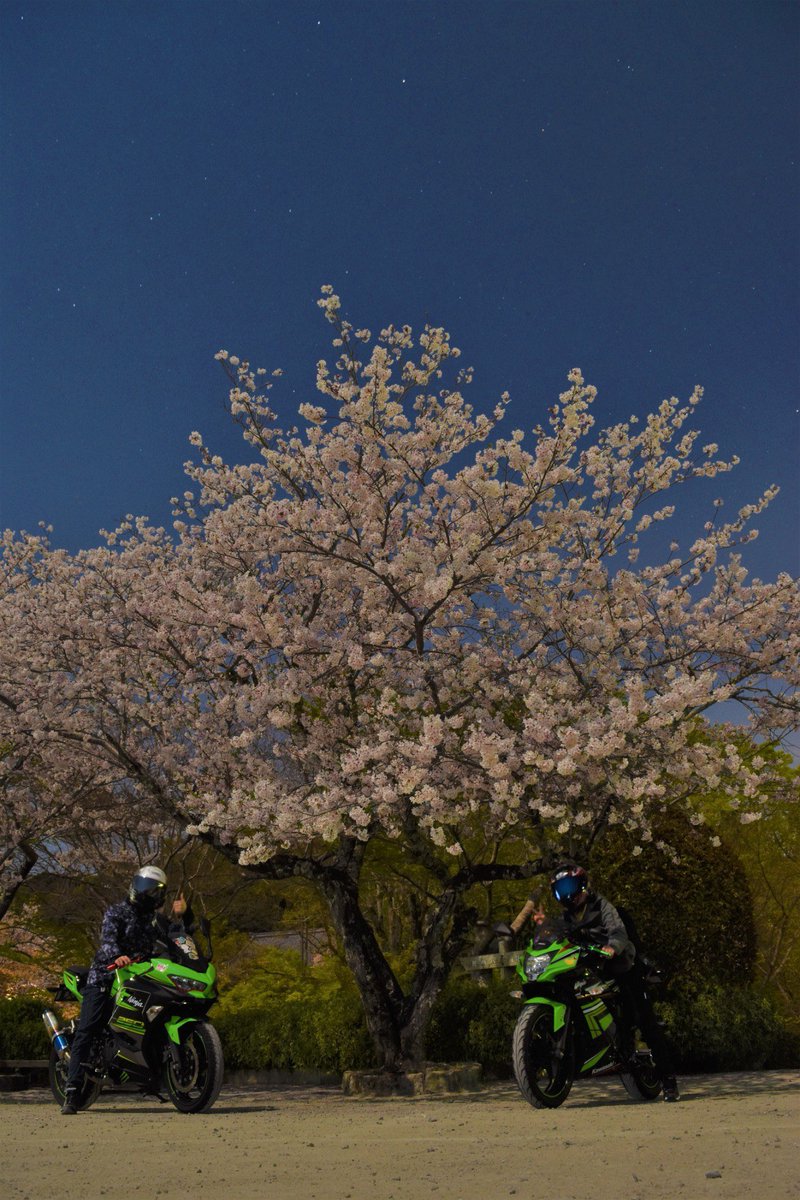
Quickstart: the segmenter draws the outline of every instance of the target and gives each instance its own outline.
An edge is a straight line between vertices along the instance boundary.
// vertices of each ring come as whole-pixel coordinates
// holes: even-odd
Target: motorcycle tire
[[[180,1046],[181,1067],[177,1070],[171,1060],[167,1060],[165,1072],[165,1086],[172,1103],[178,1111],[189,1114],[208,1111],[217,1099],[222,1083],[224,1066],[222,1046],[217,1031],[209,1022],[201,1021],[191,1026]]]
[[[662,1082],[656,1071],[649,1050],[636,1053],[620,1072],[620,1077],[629,1096],[635,1100],[644,1101],[651,1101],[657,1099],[662,1090]]]
[[[50,1054],[48,1069],[49,1084],[54,1097],[59,1106],[63,1105],[64,1101],[69,1062],[59,1057],[54,1047]],[[95,1081],[84,1078],[75,1098],[75,1107],[80,1111],[85,1111],[94,1103],[101,1091],[101,1085]]]
[[[547,1005],[529,1005],[522,1009],[514,1031],[512,1055],[514,1074],[521,1093],[530,1104],[537,1108],[556,1108],[565,1101],[571,1089],[574,1077],[574,1050],[570,1038],[562,1056],[560,1044],[560,1035],[553,1030],[553,1010]]]

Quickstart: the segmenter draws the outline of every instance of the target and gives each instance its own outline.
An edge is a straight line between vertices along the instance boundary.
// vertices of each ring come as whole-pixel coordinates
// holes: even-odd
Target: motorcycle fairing
[[[554,1032],[559,1032],[564,1026],[566,1021],[567,1005],[564,1003],[554,998],[540,995],[532,995],[525,998],[526,1005],[538,1004],[544,1006],[549,1006],[553,1011],[553,1026]]]
[[[584,1057],[580,1072],[588,1071],[609,1053],[616,1027],[613,1015],[601,997],[591,996],[579,1002],[583,1020],[577,1027],[579,1046],[583,1051]],[[553,1011],[553,1033],[561,1032],[567,1020],[567,1013],[576,1001],[570,990],[566,988],[563,981],[527,980],[522,989],[526,1005],[537,1004],[549,1006]],[[588,1037],[582,1036],[582,1029]]]
[[[179,1045],[181,1041],[181,1030],[185,1025],[196,1023],[196,1017],[181,1017],[176,1015],[168,1019],[165,1023],[165,1028],[170,1039],[174,1044]]]
[[[54,993],[54,999],[58,1001],[65,1001],[82,1000],[82,995],[86,985],[89,968],[73,967],[63,971],[62,981]]]
[[[605,1036],[612,1037],[614,1030],[614,1020],[603,1000],[598,998],[581,1004],[581,1008],[590,1034],[593,1039]]]

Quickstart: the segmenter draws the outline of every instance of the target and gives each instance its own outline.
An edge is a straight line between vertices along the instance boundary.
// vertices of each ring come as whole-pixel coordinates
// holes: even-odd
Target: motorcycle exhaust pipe
[[[59,1058],[63,1060],[68,1060],[70,1055],[68,1040],[66,1036],[59,1028],[58,1021],[54,1013],[49,1010],[42,1012],[42,1019]]]

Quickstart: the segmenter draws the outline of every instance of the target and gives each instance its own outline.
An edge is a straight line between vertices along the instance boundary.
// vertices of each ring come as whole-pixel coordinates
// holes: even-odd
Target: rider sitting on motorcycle
[[[679,1094],[668,1045],[654,1012],[646,987],[645,972],[619,912],[606,898],[591,890],[586,870],[574,864],[564,864],[555,871],[550,882],[552,894],[562,908],[561,924],[567,936],[579,942],[598,944],[609,959],[605,972],[617,981],[629,1023],[639,1027],[652,1053],[653,1061],[662,1081],[664,1100],[678,1101]],[[529,916],[538,926],[547,919],[537,897],[532,896],[511,924],[512,932],[517,933]]]
[[[83,993],[80,1016],[70,1052],[70,1062],[62,1114],[73,1115],[78,1111],[77,1096],[82,1080],[84,1063],[93,1037],[105,1024],[110,1014],[110,992],[113,975],[108,968],[128,966],[134,958],[151,958],[157,940],[172,932],[174,925],[156,911],[164,905],[167,880],[164,872],[158,867],[144,866],[133,875],[127,898],[109,907],[103,917],[100,945],[91,965]],[[184,918],[189,919],[186,900],[180,895],[172,905],[173,922],[183,925]]]

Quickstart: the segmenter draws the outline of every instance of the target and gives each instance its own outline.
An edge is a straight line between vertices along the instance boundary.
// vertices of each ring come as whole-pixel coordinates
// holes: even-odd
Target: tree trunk
[[[5,916],[17,893],[38,860],[38,853],[27,843],[21,843],[17,849],[24,855],[22,863],[15,873],[15,878],[5,886],[0,894],[0,920]]]
[[[373,930],[359,905],[357,877],[350,873],[324,872],[319,881],[327,900],[334,924],[343,946],[346,960],[359,989],[368,1030],[375,1046],[380,1065],[389,1072],[419,1067],[425,1059],[425,1038],[432,1009],[469,937],[478,913],[464,903],[464,894],[473,884],[490,878],[521,879],[539,871],[542,866],[538,863],[524,867],[478,865],[450,878],[428,915],[424,933],[417,946],[415,976],[407,995],[403,992],[378,943]]]
[[[359,876],[366,846],[352,839],[341,838],[334,855],[319,859],[279,854],[264,863],[248,867],[248,872],[265,879],[285,879],[296,875],[313,881],[323,893],[347,963],[359,990],[367,1026],[380,1067],[393,1073],[421,1065],[425,1056],[425,1037],[432,1008],[468,938],[478,913],[464,904],[464,895],[473,885],[498,880],[524,880],[545,870],[544,859],[524,865],[476,864],[448,877],[443,871],[437,876],[442,890],[427,912],[423,933],[417,945],[415,976],[407,994],[402,989],[359,902]],[[208,833],[200,835],[233,862],[238,862],[238,849]]]
[[[346,961],[359,989],[368,1030],[375,1046],[380,1065],[388,1071],[400,1070],[403,1062],[402,1016],[405,999],[401,988],[378,944],[371,926],[362,912],[358,900],[357,882],[340,872],[325,871],[318,880],[327,901],[334,926],[342,944]]]

